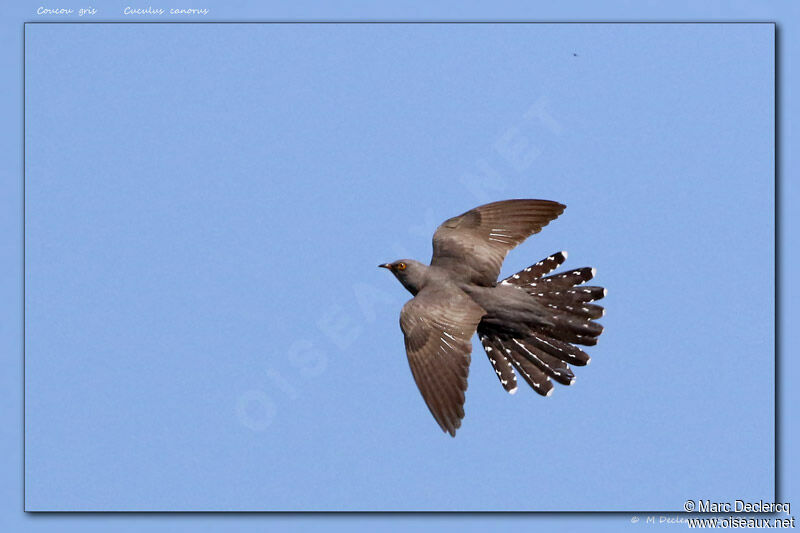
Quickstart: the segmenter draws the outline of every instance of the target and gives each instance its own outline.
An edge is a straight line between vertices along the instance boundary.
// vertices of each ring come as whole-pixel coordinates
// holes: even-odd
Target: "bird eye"
[[[401,262],[397,264],[397,269],[401,271],[405,270],[407,266],[405,263]]]

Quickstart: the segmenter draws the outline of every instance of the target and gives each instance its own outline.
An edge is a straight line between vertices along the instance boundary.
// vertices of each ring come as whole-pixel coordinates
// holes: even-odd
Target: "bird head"
[[[424,282],[428,267],[417,261],[409,259],[403,259],[388,263],[384,263],[377,266],[390,270],[401,283],[407,289],[414,295],[421,289]]]

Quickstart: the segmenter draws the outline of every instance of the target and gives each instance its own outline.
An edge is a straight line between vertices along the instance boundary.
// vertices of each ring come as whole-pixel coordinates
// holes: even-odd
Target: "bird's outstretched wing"
[[[454,436],[456,429],[460,427],[464,412],[463,408],[472,346],[471,339],[485,311],[454,285],[434,287],[427,286],[411,300],[406,303],[401,312],[400,325],[405,337],[405,345],[411,370],[417,385],[430,411],[442,429]]]
[[[531,235],[537,233],[551,221],[557,218],[564,211],[565,206],[554,201],[517,199],[496,202],[482,205],[454,218],[449,219],[440,225],[433,237],[433,254],[431,265],[447,268],[458,280],[485,286],[490,286],[496,283],[504,259],[508,252]]]

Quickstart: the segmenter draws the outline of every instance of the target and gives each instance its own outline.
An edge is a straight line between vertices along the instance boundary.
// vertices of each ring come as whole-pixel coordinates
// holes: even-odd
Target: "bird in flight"
[[[503,280],[498,280],[502,264],[508,252],[563,213],[565,205],[545,200],[517,199],[484,204],[442,223],[433,235],[433,253],[430,266],[407,258],[378,266],[388,269],[414,297],[405,304],[399,316],[411,373],[430,411],[442,430],[454,437],[464,416],[463,407],[472,347],[471,338],[476,331],[502,387],[512,395],[517,391],[517,373],[540,395],[549,396],[554,392],[551,379],[565,385],[575,383],[575,377],[570,366],[587,366],[591,357],[574,345],[594,346],[604,327],[594,321],[604,315],[604,308],[592,303],[607,295],[603,287],[582,285],[593,278],[596,269],[588,267],[550,274],[567,259],[567,252],[558,252]]]

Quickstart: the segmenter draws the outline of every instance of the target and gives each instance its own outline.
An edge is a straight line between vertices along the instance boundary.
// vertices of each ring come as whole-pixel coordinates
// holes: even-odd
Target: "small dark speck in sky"
[[[573,53],[574,58],[575,57],[578,57],[578,54],[577,53]]]

